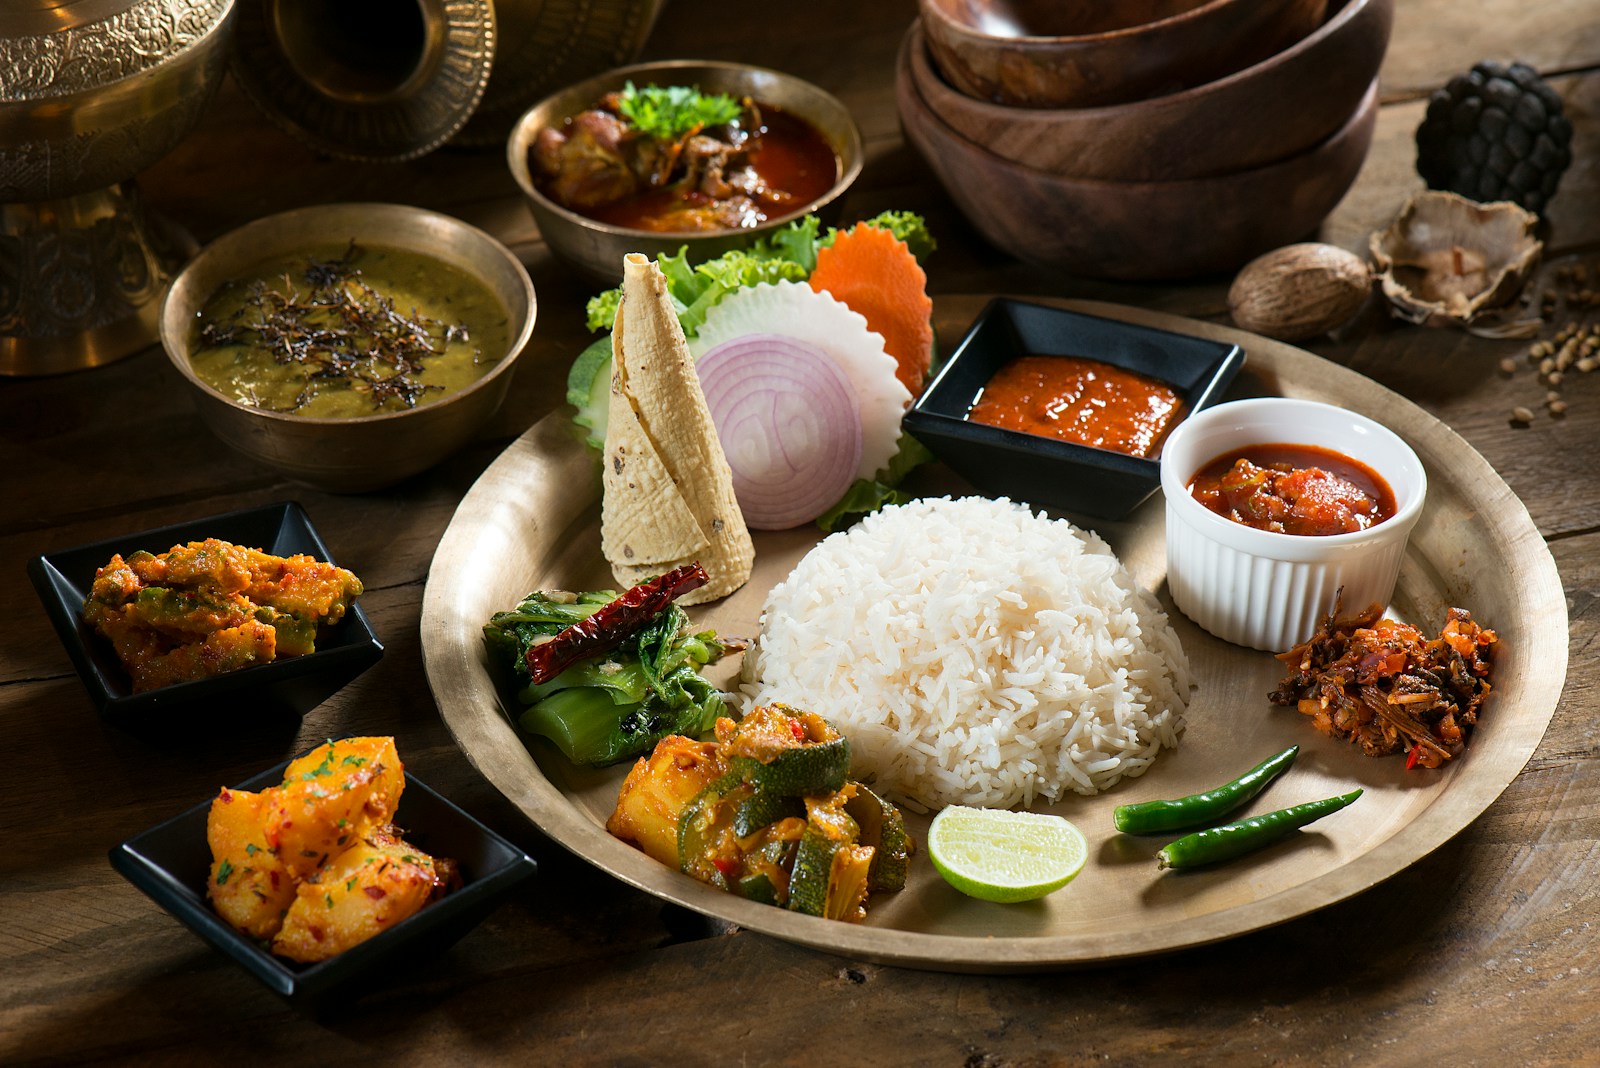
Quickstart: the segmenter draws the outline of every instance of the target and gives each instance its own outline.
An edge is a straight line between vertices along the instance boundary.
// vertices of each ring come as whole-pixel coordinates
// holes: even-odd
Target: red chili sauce
[[[1350,457],[1322,447],[1280,443],[1253,445],[1218,456],[1200,469],[1188,483],[1189,494],[1215,513],[1255,529],[1295,535],[1326,536],[1363,530],[1392,517],[1397,509],[1394,494],[1385,480],[1370,467]]]
[[[1182,412],[1182,398],[1172,387],[1156,379],[1095,360],[1069,356],[1031,355],[1016,358],[1003,365],[978,395],[967,416],[970,421],[1140,457],[1151,457]]]
[[[763,190],[739,216],[738,227],[751,227],[801,208],[828,192],[838,179],[840,163],[835,151],[818,129],[806,121],[770,105],[761,104],[761,136],[743,164],[755,172]],[[609,204],[581,209],[584,214],[606,224],[654,232],[734,228],[724,215],[711,222],[695,212],[715,205],[715,199],[700,191],[677,184],[649,190]]]

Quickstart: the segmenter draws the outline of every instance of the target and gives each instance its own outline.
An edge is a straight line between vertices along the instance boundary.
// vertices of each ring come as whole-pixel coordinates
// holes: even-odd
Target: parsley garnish
[[[300,776],[301,781],[310,781],[317,777],[326,776],[332,774],[332,761],[333,755],[330,749],[322,762],[310,771]]]
[[[325,893],[324,897],[327,908],[332,909],[334,906],[334,902],[331,893]]]
[[[341,762],[341,766],[352,766],[359,767],[363,765],[367,762],[367,758],[352,754],[343,758]]]
[[[216,878],[217,885],[225,885],[234,870],[229,860],[224,858],[219,867]]]
[[[705,127],[723,125],[735,121],[742,111],[739,102],[732,97],[722,94],[701,94],[697,87],[673,86],[648,86],[637,89],[630,80],[619,95],[618,113],[643,133],[658,140],[672,141]]]
[[[254,843],[246,843],[245,850],[246,854],[252,856],[260,850]]]

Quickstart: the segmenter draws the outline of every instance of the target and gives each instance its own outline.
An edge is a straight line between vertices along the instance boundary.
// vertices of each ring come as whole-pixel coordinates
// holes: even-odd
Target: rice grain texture
[[[1070,792],[1090,795],[1146,770],[1162,748],[1177,745],[1191,688],[1188,660],[1156,599],[1135,582],[1101,538],[1007,500],[930,498],[886,509],[821,542],[765,600],[760,641],[745,662],[745,692],[754,704],[783,703],[822,714],[851,740],[855,773],[895,799],[922,809],[958,804],[1003,808],[1058,800]]]

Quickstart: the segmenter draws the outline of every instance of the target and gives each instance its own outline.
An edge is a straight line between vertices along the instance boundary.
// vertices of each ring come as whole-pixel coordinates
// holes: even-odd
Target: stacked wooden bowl
[[[1391,29],[1394,0],[1097,0],[1067,6],[1042,0],[921,0],[922,15],[902,42],[896,88],[904,131],[969,220],[992,244],[1023,260],[1092,276],[1132,280],[1178,278],[1232,269],[1260,253],[1311,234],[1349,189],[1366,156],[1377,115],[1377,77]]]

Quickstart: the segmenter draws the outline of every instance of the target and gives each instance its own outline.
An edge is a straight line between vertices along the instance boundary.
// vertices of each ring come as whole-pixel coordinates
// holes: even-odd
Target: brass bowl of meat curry
[[[227,445],[296,480],[333,492],[361,492],[394,484],[432,466],[463,445],[497,412],[509,388],[517,358],[529,340],[537,311],[533,286],[521,261],[488,234],[443,214],[398,204],[348,203],[302,208],[259,219],[226,234],[202,250],[174,280],[161,310],[161,336],[168,358],[193,388],[202,421]]]
[[[545,241],[555,253],[605,285],[619,281],[625,254],[674,255],[684,248],[695,264],[746,244],[806,213],[828,215],[862,170],[861,136],[845,105],[827,92],[792,75],[746,64],[699,61],[667,61],[623,67],[583,81],[545,99],[523,115],[508,137],[507,161]],[[637,113],[617,104],[622,93],[654,94],[640,104],[655,114],[676,106],[680,96],[722,97],[726,113],[712,110],[656,135],[632,122]]]

